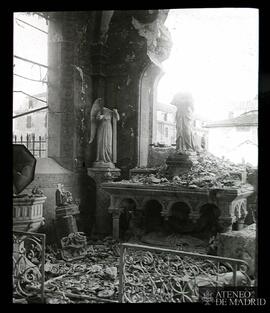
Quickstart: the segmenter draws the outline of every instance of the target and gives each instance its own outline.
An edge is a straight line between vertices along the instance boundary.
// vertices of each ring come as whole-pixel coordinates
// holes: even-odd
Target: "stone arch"
[[[166,228],[169,233],[187,233],[191,232],[193,228],[193,224],[189,217],[189,216],[191,212],[191,208],[189,204],[183,201],[175,201],[177,202],[172,202],[169,207],[169,216],[166,223],[167,227]]]
[[[215,204],[211,203],[206,203],[202,205],[201,205],[199,209],[199,219],[197,220],[196,231],[203,234],[201,235],[209,238],[219,232],[219,225],[218,221],[221,214],[221,210]]]
[[[178,205],[179,204],[183,204],[183,206],[188,208],[190,213],[192,210],[192,208],[188,202],[189,201],[173,201],[169,203],[168,208],[168,215],[172,216],[171,215],[173,214],[173,210],[175,210],[175,209]]]
[[[138,167],[147,166],[148,164],[149,144],[151,144],[155,127],[156,127],[154,114],[155,114],[156,93],[157,85],[159,81],[164,74],[160,67],[149,61],[142,72],[139,83],[139,93],[138,116]]]
[[[132,214],[136,209],[136,203],[134,199],[130,197],[126,197],[119,200],[119,209],[121,209],[121,214],[119,220],[119,231],[120,237],[123,237],[129,227]]]

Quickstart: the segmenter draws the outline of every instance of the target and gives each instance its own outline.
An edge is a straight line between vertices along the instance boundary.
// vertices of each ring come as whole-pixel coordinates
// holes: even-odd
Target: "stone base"
[[[178,176],[182,175],[188,171],[193,165],[197,160],[197,156],[196,152],[190,152],[185,154],[179,153],[175,153],[171,155],[167,158],[166,163],[168,167],[167,170],[169,176]]]
[[[75,204],[67,204],[69,205],[60,206],[56,207],[55,214],[56,214],[56,218],[71,215],[75,215],[80,213],[77,205]]]
[[[34,232],[38,230],[44,224],[43,209],[43,205],[46,199],[46,196],[40,197],[30,197],[27,196],[23,197],[13,197],[13,230],[18,231],[25,231]]]
[[[256,224],[252,224],[238,231],[233,231],[225,233],[220,233],[217,244],[217,255],[219,256],[233,258],[241,259],[248,263],[249,267],[248,274],[253,275],[255,274],[256,254]]]
[[[132,177],[135,175],[144,175],[155,174],[157,173],[157,169],[155,168],[134,168],[129,171],[129,176]]]
[[[96,185],[96,202],[95,215],[94,232],[95,234],[106,235],[111,234],[111,230],[112,226],[111,217],[108,211],[110,204],[110,195],[100,187],[103,182],[111,182],[120,176],[121,172],[118,168],[93,167],[87,169],[88,175],[95,181]]]
[[[94,162],[93,164],[93,168],[104,168],[115,169],[115,165],[111,162],[105,162],[97,161],[99,162]]]

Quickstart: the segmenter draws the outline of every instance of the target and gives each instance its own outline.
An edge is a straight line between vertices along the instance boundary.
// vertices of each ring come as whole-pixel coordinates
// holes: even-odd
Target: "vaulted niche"
[[[174,149],[176,140],[175,121],[176,108],[171,103],[173,96],[178,92],[190,92],[194,100],[194,130],[199,142],[210,152],[220,157],[224,156],[234,162],[246,161],[256,166],[257,145],[258,109],[258,10],[250,8],[204,8],[202,9],[178,9],[170,10],[164,24],[170,32],[173,44],[169,57],[158,65],[152,64],[146,68],[141,77],[139,115],[139,166],[151,166],[157,152],[163,160]],[[232,123],[226,128],[217,122],[226,120],[233,122],[233,118],[241,117],[239,123],[245,123],[248,119],[250,125],[244,125],[236,130]]]

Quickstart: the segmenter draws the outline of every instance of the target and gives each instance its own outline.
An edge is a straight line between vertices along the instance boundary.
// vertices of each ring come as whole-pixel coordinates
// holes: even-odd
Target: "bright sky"
[[[161,79],[158,88],[158,101],[169,103],[176,92],[181,91],[189,91],[193,94],[195,101],[195,111],[203,118],[210,120],[218,120],[228,117],[228,111],[232,110],[233,103],[252,99],[258,94],[258,10],[242,8],[219,8],[215,9],[182,9],[170,10],[168,17],[165,24],[171,32],[173,43],[173,47],[169,59],[163,63],[165,74]]]
[[[14,55],[16,55],[43,64],[47,65],[47,34],[43,33],[19,21],[22,20],[35,26],[45,31],[48,31],[48,26],[45,19],[41,18],[36,15],[31,15],[24,13],[14,13],[14,30],[13,43]],[[33,79],[43,79],[46,75],[47,69],[27,62],[22,61],[16,58],[14,58],[15,67],[13,69],[14,73]],[[47,87],[45,84],[30,81],[13,75],[13,90],[21,90],[31,95],[35,95],[46,91]],[[22,106],[25,95],[18,93],[14,93],[13,104],[13,108],[16,109]],[[40,102],[40,106],[44,106],[44,103]]]

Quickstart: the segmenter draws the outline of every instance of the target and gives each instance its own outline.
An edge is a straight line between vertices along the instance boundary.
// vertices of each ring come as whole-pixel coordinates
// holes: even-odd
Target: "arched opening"
[[[210,237],[215,236],[219,231],[220,233],[220,228],[218,224],[218,219],[220,215],[220,211],[218,207],[216,205],[212,204],[206,204],[200,207],[200,217],[197,222],[196,225],[196,236],[198,236],[201,238],[206,239],[210,239]]]
[[[157,84],[164,73],[163,73],[162,69],[153,63],[149,63],[145,68],[142,74],[140,79],[139,94],[138,119],[138,123],[139,127],[138,132],[138,167],[148,166],[148,162],[149,146],[152,142],[153,134],[155,133],[156,125],[156,118],[151,117],[156,115],[156,108],[155,110]]]
[[[160,203],[158,201],[154,200],[150,200],[145,204],[144,211],[144,227],[145,233],[156,232],[162,231],[163,229],[163,219],[161,215],[162,207]]]
[[[172,97],[178,92],[190,92],[194,100],[194,136],[202,148],[220,157],[224,156],[234,162],[243,160],[257,166],[256,157],[251,160],[243,151],[243,147],[247,141],[252,143],[253,155],[256,155],[257,143],[258,85],[258,10],[247,8],[205,8],[203,9],[171,9],[164,24],[171,33],[173,45],[169,58],[162,63],[163,77],[154,82],[156,90],[153,90],[155,103],[149,103],[153,109],[151,117],[153,121],[152,136],[147,139],[152,146],[150,150],[153,155],[159,154],[163,161],[174,150],[176,138],[176,131],[175,110],[171,104]],[[246,118],[244,114],[250,111],[254,112],[250,118],[254,120],[254,124],[244,127],[234,127],[234,119],[239,118],[240,125]],[[218,123],[225,120],[230,123],[230,127],[224,127]],[[150,155],[149,165],[152,160]],[[233,156],[230,152],[235,151]]]
[[[188,233],[192,231],[194,226],[192,222],[189,218],[190,209],[188,205],[186,203],[182,202],[177,202],[172,205],[170,212],[170,216],[168,218],[166,225],[166,229],[168,233]]]
[[[133,199],[128,198],[127,199],[123,199],[120,203],[120,208],[123,210],[120,216],[119,223],[119,234],[120,238],[125,239],[129,239],[129,238],[132,234],[132,220],[136,214],[136,204]]]

